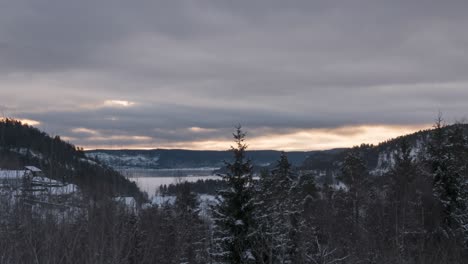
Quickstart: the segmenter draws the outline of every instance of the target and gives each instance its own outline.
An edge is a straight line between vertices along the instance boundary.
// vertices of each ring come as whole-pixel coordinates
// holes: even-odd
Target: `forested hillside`
[[[48,177],[66,182],[76,183],[83,190],[85,194],[95,198],[118,196],[133,196],[141,201],[143,197],[135,184],[131,182],[110,167],[96,162],[87,158],[83,150],[75,146],[65,142],[58,136],[52,137],[36,128],[21,123],[21,122],[11,119],[4,119],[0,121],[0,168],[5,169],[20,169],[27,165],[33,165],[41,168]]]
[[[225,166],[222,183],[218,185],[217,198],[210,208],[200,208],[200,200],[188,184],[182,183],[167,192],[175,192],[175,201],[134,208],[106,199],[92,204],[84,202],[74,214],[58,215],[46,208],[41,211],[34,210],[23,200],[12,204],[7,191],[1,194],[0,257],[6,263],[206,263],[301,263],[344,264],[373,263],[402,263],[415,264],[466,263],[468,259],[468,141],[465,125],[445,126],[439,121],[434,129],[374,146],[365,145],[331,154],[343,157],[332,164],[336,166],[335,184],[317,181],[316,175],[299,170],[291,164],[286,154],[282,153],[272,168],[264,170],[257,180],[254,176],[253,164],[248,157],[245,134],[240,127],[236,130],[230,158]],[[46,140],[44,145],[30,141],[2,144],[6,150],[5,166],[19,166],[26,162],[37,162],[52,172],[55,165],[65,172],[73,165],[90,163],[80,150],[12,120],[4,123],[5,139],[15,137],[5,132],[31,133],[32,138]],[[378,161],[382,151],[388,152],[391,162],[378,173],[372,173],[375,168],[370,159]],[[63,158],[54,156],[55,151],[61,151]],[[89,192],[101,190],[89,187]],[[105,169],[97,163],[95,168]],[[414,146],[419,146],[417,156]]]
[[[224,161],[229,159],[231,154],[229,151],[214,151],[192,150],[166,149],[154,149],[152,150],[91,150],[85,152],[88,157],[99,160],[103,163],[116,168],[137,168],[166,169],[189,168],[219,168],[224,166]],[[247,155],[257,167],[272,165],[280,156],[280,151],[268,150],[260,150],[258,151],[249,151]],[[310,155],[319,151],[312,151],[306,152],[296,151],[294,152],[288,152],[288,157],[294,165],[300,165]]]
[[[234,161],[228,165],[229,171],[224,177],[228,188],[220,192],[222,199],[213,212],[216,225],[215,240],[219,242],[215,257],[228,263],[432,263],[466,263],[468,259],[467,245],[468,241],[468,140],[466,134],[466,125],[444,126],[440,120],[434,129],[381,144],[377,147],[363,146],[354,148],[339,154],[343,159],[335,166],[339,166],[336,179],[341,185],[317,184],[313,175],[296,173],[284,154],[272,171],[265,171],[259,181],[253,181],[251,164],[245,157],[244,134],[239,129],[235,139]],[[390,151],[391,164],[378,174],[372,174],[368,162],[369,158],[380,153],[374,150]],[[421,146],[421,155],[415,155],[414,146]]]
[[[406,142],[410,149],[410,153],[412,157],[418,160],[423,160],[427,154],[427,146],[431,139],[431,134],[433,130],[429,129],[387,140],[377,145],[365,144],[348,149],[341,149],[337,151],[319,152],[311,154],[300,166],[302,170],[311,170],[324,173],[328,171],[337,175],[346,156],[350,152],[359,152],[370,172],[375,175],[381,175],[389,171],[395,164],[394,156],[398,151],[399,147],[402,142]],[[466,136],[468,136],[468,125],[463,124],[443,126],[444,133],[447,133],[456,127]]]

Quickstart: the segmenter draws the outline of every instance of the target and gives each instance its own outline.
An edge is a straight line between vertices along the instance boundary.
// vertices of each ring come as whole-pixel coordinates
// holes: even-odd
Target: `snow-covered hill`
[[[411,156],[416,160],[421,160],[426,154],[426,148],[432,130],[425,130],[418,132],[403,136],[383,142],[377,145],[368,145],[364,144],[356,148],[357,149],[366,162],[369,170],[372,175],[379,176],[389,171],[395,165],[394,155],[398,152],[399,146],[402,141],[406,141],[408,143],[411,150]],[[305,160],[302,169],[305,171],[315,175],[319,178],[323,178],[327,176],[334,177],[338,174],[342,163],[347,153],[350,149],[345,149],[340,152],[325,152],[315,153]],[[463,125],[464,132],[468,135],[468,125]],[[448,129],[451,127],[449,126],[444,129]]]
[[[153,156],[138,154],[134,155],[123,152],[116,153],[100,152],[89,152],[85,154],[88,157],[99,161],[112,167],[120,169],[123,168],[159,168],[159,155]]]
[[[232,159],[232,153],[229,151],[204,151],[182,150],[155,149],[153,150],[94,150],[85,152],[88,158],[97,160],[107,165],[117,169],[127,169],[131,168],[148,169],[170,169],[193,168],[219,168],[224,166],[224,161]],[[280,151],[264,150],[266,151],[249,151],[247,154],[248,156],[256,166],[263,167],[274,164],[280,155]],[[300,165],[310,155],[316,152],[288,152],[288,157],[294,165]]]

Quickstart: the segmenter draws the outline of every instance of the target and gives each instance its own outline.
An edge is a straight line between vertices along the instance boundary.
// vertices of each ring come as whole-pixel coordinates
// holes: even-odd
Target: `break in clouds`
[[[35,121],[49,133],[61,135],[78,145],[89,147],[110,146],[127,147],[201,147],[193,142],[211,142],[213,148],[224,148],[218,143],[228,140],[233,126],[241,122],[255,139],[265,147],[279,147],[291,144],[300,150],[327,147],[313,144],[301,147],[299,142],[305,132],[337,143],[329,146],[350,145],[338,138],[343,135],[362,135],[355,140],[366,140],[365,132],[377,125],[383,125],[382,138],[406,131],[427,127],[441,109],[450,121],[463,118],[468,109],[468,34],[467,1],[222,1],[110,1],[29,1],[0,1],[0,110],[4,115]],[[298,142],[273,145],[266,144],[266,138],[281,139],[281,135],[295,135]]]

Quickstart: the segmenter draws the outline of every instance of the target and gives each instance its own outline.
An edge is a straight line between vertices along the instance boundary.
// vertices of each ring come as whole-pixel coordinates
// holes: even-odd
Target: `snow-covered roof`
[[[32,183],[39,184],[46,184],[61,185],[61,182],[45,177],[33,177],[32,179]]]
[[[42,171],[38,168],[34,166],[25,166],[26,169],[33,172],[40,172]]]

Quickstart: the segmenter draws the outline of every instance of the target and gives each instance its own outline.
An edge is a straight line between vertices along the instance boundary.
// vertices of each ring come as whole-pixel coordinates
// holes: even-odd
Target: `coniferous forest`
[[[0,0],[0,264],[468,264],[468,0],[138,0]]]
[[[49,204],[35,204],[25,197],[25,193],[2,188],[0,215],[0,263],[322,263],[465,263],[468,259],[468,188],[468,139],[462,124],[444,125],[440,119],[429,133],[429,139],[417,157],[412,150],[411,145],[404,137],[399,139],[396,150],[392,153],[394,162],[390,170],[377,176],[370,173],[363,155],[364,145],[346,150],[334,182],[341,184],[318,183],[315,178],[290,164],[286,153],[282,154],[274,167],[254,175],[252,162],[246,157],[247,150],[246,133],[239,127],[235,130],[231,161],[227,161],[221,184],[210,183],[217,188],[217,199],[205,213],[201,213],[193,183],[180,183],[171,189],[177,198],[174,203],[131,208],[112,199],[112,195],[92,195],[94,186],[105,180],[99,173],[90,178],[92,188],[87,188],[78,173],[68,181],[75,182],[87,191],[63,209]],[[48,165],[77,163],[76,157],[83,158],[79,149],[53,139],[33,128],[8,119],[2,123],[3,131],[11,131],[11,126],[35,136],[31,143],[9,141],[13,136],[2,134],[2,164],[14,165],[11,161],[22,162],[11,153],[16,146],[29,147],[38,153],[43,143],[65,153]],[[139,204],[144,204],[145,197],[137,193]],[[120,181],[106,182],[108,186],[121,185]],[[92,175],[97,169],[86,171]]]

